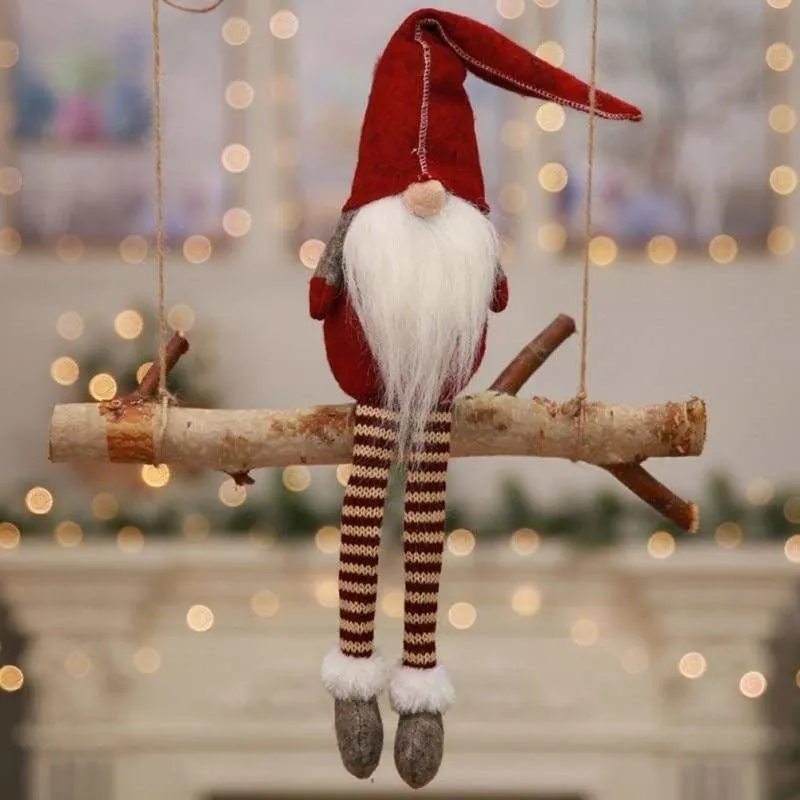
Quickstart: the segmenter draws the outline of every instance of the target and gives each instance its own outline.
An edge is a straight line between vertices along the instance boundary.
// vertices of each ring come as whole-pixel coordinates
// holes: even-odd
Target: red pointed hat
[[[376,67],[361,134],[357,166],[351,194],[342,211],[353,210],[381,198],[402,193],[413,182],[438,179],[448,191],[488,212],[475,130],[474,114],[464,87],[467,71],[496,86],[524,96],[550,101],[582,111],[590,111],[590,86],[529,52],[489,26],[458,14],[425,8],[409,16],[392,37]],[[640,121],[641,110],[607,93],[596,91],[595,114],[606,119]]]

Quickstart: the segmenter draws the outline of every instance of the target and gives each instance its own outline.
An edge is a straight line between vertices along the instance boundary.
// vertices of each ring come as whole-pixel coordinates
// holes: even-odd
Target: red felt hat
[[[489,26],[454,13],[425,8],[409,16],[392,37],[377,65],[361,134],[358,161],[351,194],[342,211],[353,210],[381,198],[402,193],[413,182],[438,179],[448,191],[488,212],[475,131],[474,116],[464,85],[468,70],[491,84],[528,97],[550,101],[586,112],[590,109],[590,86],[529,52]],[[595,112],[601,118],[640,121],[641,110],[607,93],[596,91]]]

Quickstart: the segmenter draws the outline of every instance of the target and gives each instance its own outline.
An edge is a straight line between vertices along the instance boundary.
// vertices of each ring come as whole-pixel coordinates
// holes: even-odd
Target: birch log
[[[260,468],[297,464],[324,465],[348,463],[351,457],[353,405],[320,406],[299,410],[211,410],[170,407],[164,424],[161,405],[148,400],[118,409],[105,404],[73,404],[56,406],[50,424],[50,459],[55,462],[85,461],[182,464],[234,473]],[[706,433],[706,408],[702,399],[647,406],[634,406],[587,403],[585,421],[581,430],[575,417],[557,403],[543,398],[527,399],[489,392],[457,399],[452,444],[452,457],[481,456],[530,456],[571,459],[601,466],[637,463],[649,458],[701,455]]]

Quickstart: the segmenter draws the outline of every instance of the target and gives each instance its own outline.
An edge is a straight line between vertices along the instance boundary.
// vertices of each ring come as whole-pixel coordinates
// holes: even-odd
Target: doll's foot
[[[357,778],[364,779],[370,777],[378,766],[383,748],[384,732],[377,697],[367,700],[335,700],[335,728],[338,746],[342,761],[348,772]]]
[[[444,727],[441,713],[421,712],[423,713],[400,714],[395,741],[394,754],[396,768],[401,778],[413,789],[419,789],[430,783],[437,774],[443,758],[444,736]]]

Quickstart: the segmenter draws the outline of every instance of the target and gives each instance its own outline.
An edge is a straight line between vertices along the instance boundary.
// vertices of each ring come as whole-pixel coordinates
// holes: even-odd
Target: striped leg
[[[393,457],[396,415],[379,407],[360,405],[356,408],[352,470],[344,497],[341,524],[341,541],[339,575],[340,615],[340,647],[343,654],[356,658],[368,658],[373,655],[374,624],[376,604],[380,539],[390,470]]]
[[[424,432],[424,449],[412,457],[406,477],[404,523],[405,604],[403,660],[393,672],[390,683],[390,697],[393,707],[400,715],[395,743],[395,763],[401,777],[413,788],[421,788],[435,777],[442,759],[444,734],[442,714],[454,701],[454,692],[447,673],[442,666],[437,666],[436,631],[439,586],[445,536],[446,473],[449,459],[452,418],[450,406],[430,413]]]
[[[335,700],[335,716],[337,740],[344,765],[350,773],[360,778],[369,777],[378,765],[383,743],[383,728],[376,698],[384,690],[387,674],[383,660],[374,652],[374,626],[376,607],[380,540],[390,469],[393,458],[396,433],[396,415],[377,406],[358,404],[355,410],[354,442],[351,473],[343,500],[339,573],[340,628],[339,645],[326,656],[323,665],[323,681]]]

